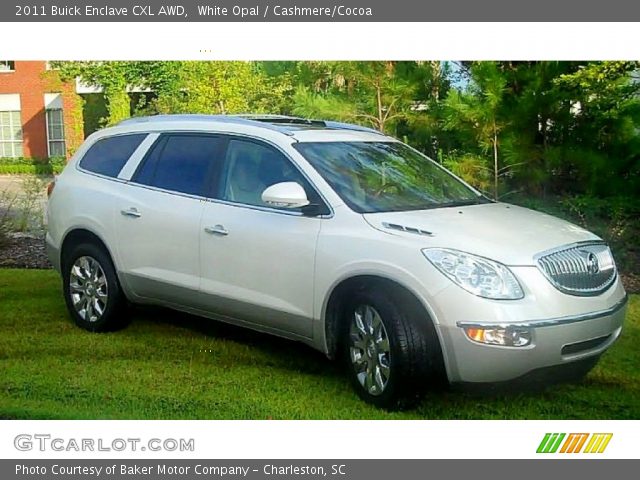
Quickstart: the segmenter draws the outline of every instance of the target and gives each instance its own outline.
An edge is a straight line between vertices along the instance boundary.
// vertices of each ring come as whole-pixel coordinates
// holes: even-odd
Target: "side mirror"
[[[262,201],[275,207],[288,208],[298,208],[306,206],[310,203],[302,186],[295,182],[282,182],[270,186],[265,189],[261,195]]]

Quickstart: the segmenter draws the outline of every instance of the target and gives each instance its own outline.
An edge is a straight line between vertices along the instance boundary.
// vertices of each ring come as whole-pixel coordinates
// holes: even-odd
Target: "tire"
[[[127,304],[110,257],[103,248],[91,243],[83,243],[72,247],[70,251],[64,255],[62,267],[63,289],[66,306],[75,323],[80,327],[91,332],[103,332],[116,330],[125,326],[128,322],[126,308]]]
[[[413,407],[430,386],[440,385],[442,380],[442,355],[435,328],[421,307],[417,308],[414,300],[400,293],[390,294],[388,289],[378,287],[355,293],[346,305],[342,323],[342,346],[343,356],[352,385],[361,399],[378,407],[393,410]]]

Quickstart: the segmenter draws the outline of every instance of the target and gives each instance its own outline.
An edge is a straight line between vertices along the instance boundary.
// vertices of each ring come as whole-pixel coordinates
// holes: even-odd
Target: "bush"
[[[66,157],[52,157],[48,159],[19,157],[17,158],[0,158],[0,174],[24,174],[47,175],[56,174],[60,173],[66,164]]]
[[[61,172],[64,166],[45,164],[36,165],[32,164],[14,164],[10,165],[4,164],[0,164],[0,174],[11,174],[18,175],[22,174],[41,175],[46,175],[57,174]]]
[[[0,191],[0,250],[9,242],[9,235],[13,228],[13,221],[11,213],[16,201],[16,196],[6,191]]]
[[[46,189],[47,180],[33,175],[29,175],[21,178],[20,192],[11,192],[7,190],[0,191],[0,248],[7,244],[11,233],[24,232],[41,233],[44,228],[44,197]]]

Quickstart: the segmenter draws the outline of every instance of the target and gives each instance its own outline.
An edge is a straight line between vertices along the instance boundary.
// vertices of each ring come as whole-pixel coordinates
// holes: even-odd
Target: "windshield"
[[[483,203],[490,201],[478,194],[431,160],[404,144],[397,142],[306,142],[293,145],[317,170],[345,202],[349,206],[358,213],[370,213],[392,211],[416,210]]]

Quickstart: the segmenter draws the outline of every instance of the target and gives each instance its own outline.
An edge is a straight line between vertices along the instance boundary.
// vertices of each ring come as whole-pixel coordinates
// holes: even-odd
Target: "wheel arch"
[[[85,227],[76,227],[68,230],[64,235],[61,243],[60,252],[60,266],[64,265],[65,255],[73,246],[85,243],[90,243],[96,245],[104,250],[108,254],[117,274],[118,270],[114,255],[105,242],[99,235]]]
[[[432,310],[429,305],[424,302],[416,292],[406,285],[396,280],[380,274],[359,274],[342,279],[334,285],[327,297],[323,311],[323,321],[326,350],[327,354],[331,359],[336,357],[340,347],[340,339],[341,317],[350,293],[371,288],[381,287],[397,298],[405,302],[433,326],[445,364],[447,363],[445,355],[444,343],[436,324]]]

